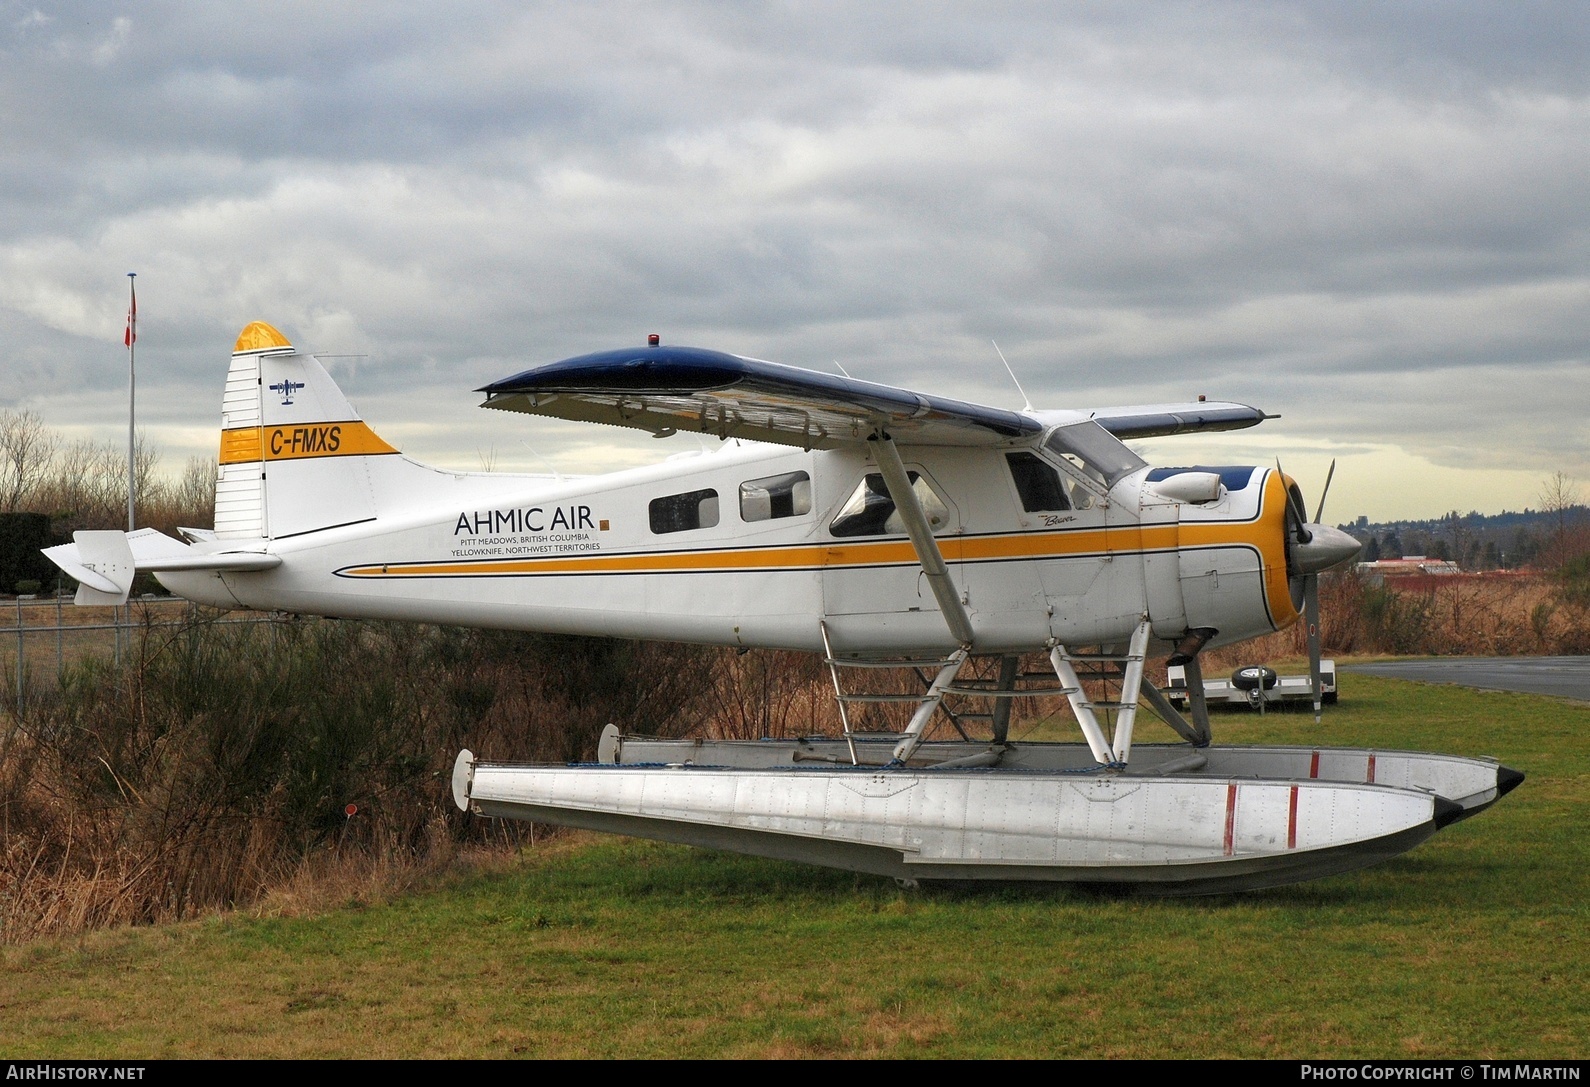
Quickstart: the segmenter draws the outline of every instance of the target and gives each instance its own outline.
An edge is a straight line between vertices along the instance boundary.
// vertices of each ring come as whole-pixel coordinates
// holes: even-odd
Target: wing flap
[[[908,445],[997,445],[1042,431],[1042,423],[1025,414],[703,349],[661,346],[595,353],[534,368],[484,387],[485,407],[646,430],[661,436],[680,430],[825,450],[862,441],[881,428]]]

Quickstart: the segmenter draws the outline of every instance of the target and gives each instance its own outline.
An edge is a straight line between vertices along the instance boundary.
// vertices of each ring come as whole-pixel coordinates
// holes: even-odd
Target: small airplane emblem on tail
[[[305,387],[304,383],[294,381],[285,378],[280,382],[268,387],[273,391],[282,393],[282,406],[292,405],[294,392]]]

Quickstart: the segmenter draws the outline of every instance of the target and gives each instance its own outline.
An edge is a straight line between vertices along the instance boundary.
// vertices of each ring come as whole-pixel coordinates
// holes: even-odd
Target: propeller
[[[1315,722],[1320,723],[1322,712],[1322,693],[1321,639],[1318,585],[1318,573],[1304,576],[1304,614],[1310,669],[1311,690]],[[1314,519],[1315,523],[1323,523],[1323,511],[1336,464],[1333,457],[1320,496]]]
[[[1331,462],[1313,522],[1306,521],[1300,493],[1285,476],[1277,458],[1277,468],[1287,492],[1290,523],[1294,526],[1288,552],[1290,575],[1301,582],[1302,608],[1306,631],[1315,722],[1320,722],[1322,710],[1322,681],[1318,578],[1321,572],[1349,561],[1360,552],[1362,544],[1351,535],[1322,523],[1324,504],[1334,475],[1335,459]]]
[[[1324,506],[1333,477],[1336,464],[1334,457],[1328,469],[1326,481],[1322,489],[1320,498],[1314,518],[1314,523],[1323,523],[1322,518]]]
[[[1277,472],[1281,479],[1287,496],[1289,511],[1293,516],[1293,534],[1297,543],[1304,544],[1311,542],[1312,537],[1310,531],[1305,508],[1302,504],[1300,493],[1284,472],[1278,456],[1276,460]]]

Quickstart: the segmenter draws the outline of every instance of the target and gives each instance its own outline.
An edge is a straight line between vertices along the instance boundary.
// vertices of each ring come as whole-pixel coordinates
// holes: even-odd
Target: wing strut
[[[877,433],[869,440],[876,461],[940,609],[952,635],[963,649],[970,649],[974,636],[970,618],[950,576],[927,519],[894,442],[887,433]]]

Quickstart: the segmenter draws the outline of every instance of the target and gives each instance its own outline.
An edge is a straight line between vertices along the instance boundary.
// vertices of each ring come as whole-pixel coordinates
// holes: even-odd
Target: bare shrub
[[[817,654],[771,650],[752,650],[741,653],[722,651],[715,654],[702,704],[701,731],[711,738],[736,739],[776,738],[838,732],[840,725],[828,670]]]
[[[693,722],[695,708],[710,677],[710,662],[720,651],[696,646],[510,632],[447,629],[439,633],[439,651],[448,668],[441,691],[459,721],[468,727],[476,751],[497,759],[566,762],[593,759],[598,737],[606,723],[615,723],[626,732],[664,736],[680,736]]]
[[[31,701],[26,719],[0,723],[0,941],[115,924],[176,919],[207,909],[242,904],[329,866],[370,884],[390,884],[406,869],[431,865],[459,843],[501,836],[493,822],[463,818],[450,801],[450,763],[463,745],[497,758],[555,761],[590,760],[601,726],[611,719],[631,731],[679,730],[685,705],[702,690],[697,670],[708,652],[688,647],[446,629],[400,624],[310,621],[228,627],[199,619],[180,628],[147,628],[120,670],[93,659],[70,671],[57,693]]]
[[[716,658],[695,733],[707,738],[738,739],[781,738],[803,735],[838,735],[843,728],[830,672],[818,654],[788,651],[750,651],[739,653],[725,650]],[[905,727],[932,678],[930,668],[839,670],[845,692],[909,696],[908,701],[875,703],[853,702],[848,709],[854,731],[897,731]],[[1067,711],[1063,698],[1044,697],[1012,699],[1010,720],[1013,728]],[[963,686],[996,680],[1000,664],[998,657],[972,657],[962,669],[957,682]],[[972,696],[950,696],[945,705],[956,713],[986,714],[994,700]],[[1020,672],[1048,677],[1044,685],[1054,687],[1046,655],[1038,652],[1023,659]],[[929,735],[941,737],[958,735],[942,713],[929,722]],[[990,734],[989,724],[980,718],[966,728],[966,736],[982,740]]]

